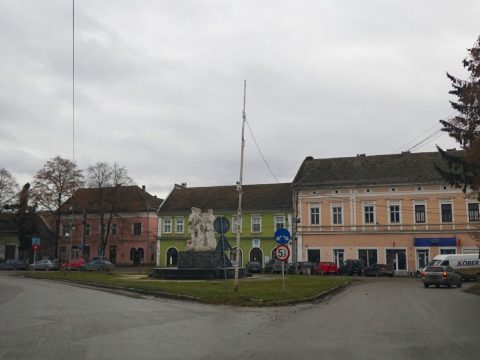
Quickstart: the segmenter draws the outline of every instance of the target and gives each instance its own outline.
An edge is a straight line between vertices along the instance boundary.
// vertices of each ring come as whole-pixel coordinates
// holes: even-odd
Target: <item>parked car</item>
[[[0,265],[0,269],[3,270],[25,270],[28,268],[28,264],[23,260],[17,259],[8,259]]]
[[[437,287],[444,285],[450,287],[455,284],[458,288],[462,286],[462,279],[460,274],[456,273],[452,267],[448,266],[427,266],[422,273],[422,281],[426,289],[431,285],[435,285]]]
[[[250,273],[261,273],[262,271],[262,265],[260,262],[254,261],[248,261],[246,265],[247,271]]]
[[[81,265],[85,264],[85,260],[82,258],[77,258],[79,259],[74,259],[69,262],[62,264],[61,269],[64,270],[79,270],[81,266]]]
[[[55,263],[51,260],[39,260],[29,265],[28,268],[32,270],[43,270],[47,271],[52,270],[57,270],[58,268]]]
[[[312,262],[297,262],[289,265],[288,269],[288,273],[293,274],[299,274],[303,275],[308,274],[309,276],[312,272],[313,264]]]
[[[320,262],[313,267],[313,274],[316,275],[337,275],[339,274],[339,270],[337,266],[334,262]]]
[[[90,260],[90,261],[97,260],[104,260],[109,261],[108,257],[104,256],[96,256],[91,259]]]
[[[348,259],[344,261],[343,262],[339,269],[339,274],[344,275],[351,275],[349,276],[356,275],[361,276],[363,272],[363,263],[359,260]]]
[[[282,271],[282,263],[280,260],[276,259],[272,259],[268,261],[265,267],[265,273],[281,273]]]
[[[377,277],[382,276],[386,276],[393,277],[395,272],[393,266],[385,264],[374,264],[364,269],[363,274],[366,276],[375,276]]]
[[[114,267],[114,266],[110,261],[106,260],[93,260],[80,266],[80,270],[83,271],[111,271]]]

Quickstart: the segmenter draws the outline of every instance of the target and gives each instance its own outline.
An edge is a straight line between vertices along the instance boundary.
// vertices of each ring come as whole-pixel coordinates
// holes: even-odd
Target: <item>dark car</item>
[[[250,273],[261,273],[262,271],[262,266],[260,262],[254,261],[249,261],[246,265],[247,271]]]
[[[385,264],[375,264],[365,268],[363,272],[365,276],[377,276],[375,277],[386,276],[393,277],[395,272],[393,266]]]
[[[312,262],[297,262],[289,265],[288,269],[288,273],[293,274],[299,274],[303,275],[308,274],[309,276],[312,272],[313,264]]]
[[[265,273],[281,273],[282,271],[282,263],[280,260],[276,259],[272,259],[268,261],[265,267]]]
[[[339,270],[337,266],[334,262],[321,262],[317,264],[316,264],[313,269],[313,274],[318,275],[337,275],[339,274]]]
[[[3,270],[26,270],[28,266],[28,265],[25,261],[18,259],[9,259],[0,265],[0,269]]]
[[[342,275],[351,275],[349,276],[356,275],[361,276],[363,272],[363,263],[359,260],[344,260],[342,264],[339,269],[339,273]]]
[[[81,265],[80,268],[81,271],[111,271],[114,267],[114,266],[110,261],[106,260],[93,260],[89,262]]]
[[[427,266],[422,272],[422,281],[426,289],[431,285],[435,285],[437,287],[444,285],[450,287],[455,284],[458,288],[462,286],[462,282],[461,275],[455,273],[453,268],[449,266]]]

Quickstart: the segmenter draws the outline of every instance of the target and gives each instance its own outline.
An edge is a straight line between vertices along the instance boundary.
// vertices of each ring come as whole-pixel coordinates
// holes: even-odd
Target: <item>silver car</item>
[[[435,285],[437,287],[444,285],[450,287],[455,284],[458,288],[462,286],[462,280],[460,275],[454,272],[453,268],[449,266],[427,266],[421,274],[423,283],[425,288],[427,288],[431,285]]]
[[[55,270],[57,269],[55,263],[51,260],[37,260],[34,264],[30,264],[29,267],[29,269],[36,270],[44,270],[48,271],[51,270]]]

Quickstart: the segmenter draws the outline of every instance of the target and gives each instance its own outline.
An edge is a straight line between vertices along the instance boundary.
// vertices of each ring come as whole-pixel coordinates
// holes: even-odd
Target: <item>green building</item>
[[[188,230],[188,220],[192,207],[200,208],[203,212],[211,208],[216,217],[222,216],[228,219],[230,223],[230,229],[225,235],[232,248],[226,252],[232,260],[236,260],[236,253],[238,194],[236,186],[190,187],[183,185],[175,185],[173,190],[159,208],[158,212],[157,265],[162,267],[177,266],[178,252],[185,251],[186,244],[190,237]],[[249,261],[259,261],[264,266],[267,261],[272,258],[272,251],[277,245],[274,239],[274,234],[277,228],[287,228],[291,233],[292,221],[292,192],[290,183],[274,184],[242,185],[242,212],[240,236],[240,262],[243,267]],[[217,241],[220,234],[216,234]]]

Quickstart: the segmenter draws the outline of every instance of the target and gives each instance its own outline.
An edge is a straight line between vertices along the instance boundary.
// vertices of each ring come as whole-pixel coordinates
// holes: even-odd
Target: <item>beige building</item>
[[[360,259],[367,265],[378,263],[392,264],[398,272],[407,274],[417,271],[437,254],[478,252],[478,245],[473,234],[479,232],[479,201],[446,183],[437,172],[435,165],[442,166],[442,160],[437,152],[425,153],[409,153],[371,156],[359,155],[355,157],[322,159],[305,158],[293,182],[295,212],[297,216],[296,241],[298,261],[333,261],[338,264],[347,259]]]

